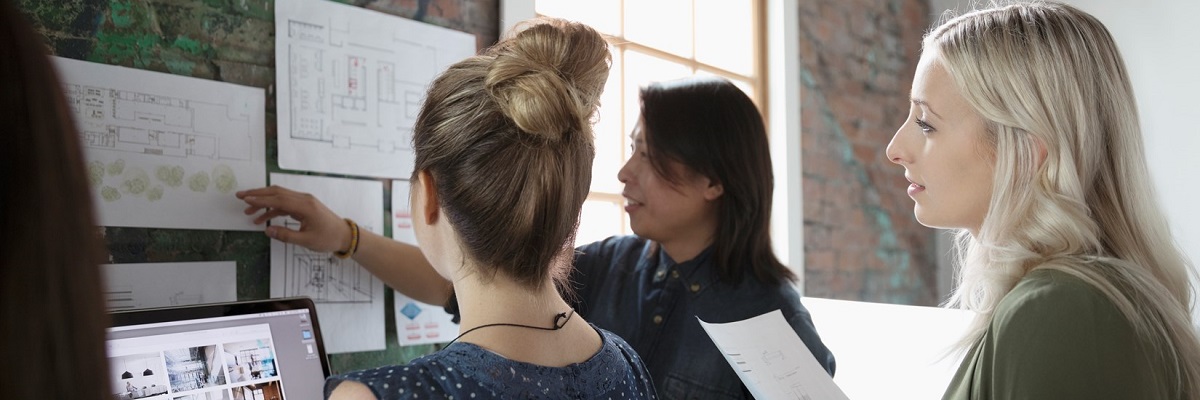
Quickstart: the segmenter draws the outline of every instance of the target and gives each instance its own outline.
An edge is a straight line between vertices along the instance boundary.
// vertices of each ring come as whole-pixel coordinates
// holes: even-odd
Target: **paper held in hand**
[[[699,321],[702,326],[754,397],[761,399],[848,400],[845,394],[819,364],[800,338],[786,321],[778,309],[759,316],[740,321],[717,324]]]

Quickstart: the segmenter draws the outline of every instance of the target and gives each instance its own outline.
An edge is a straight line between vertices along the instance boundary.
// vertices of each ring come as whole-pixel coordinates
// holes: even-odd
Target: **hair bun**
[[[488,51],[494,58],[485,78],[485,86],[504,114],[523,131],[548,140],[560,140],[566,132],[582,131],[589,126],[608,75],[610,60],[607,43],[599,33],[585,25],[558,19],[537,19],[529,22],[511,38]]]

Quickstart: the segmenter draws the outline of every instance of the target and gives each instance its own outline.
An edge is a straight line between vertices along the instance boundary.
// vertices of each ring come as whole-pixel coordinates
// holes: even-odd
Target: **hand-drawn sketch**
[[[422,103],[425,87],[447,66],[474,54],[476,40],[471,35],[357,7],[319,0],[296,0],[276,3],[276,52],[278,92],[279,162],[282,168],[379,177],[408,177],[412,169],[411,131]]]
[[[215,262],[109,264],[102,266],[105,275],[107,307],[111,310],[118,310],[231,301],[237,301],[236,278],[236,263],[232,261]]]
[[[371,303],[374,297],[373,292],[376,285],[375,277],[352,261],[340,259],[329,253],[318,253],[293,244],[287,244],[285,257],[288,265],[284,270],[284,296],[307,296],[319,303]],[[285,225],[292,229],[299,229],[299,223],[289,220]],[[372,227],[359,225],[361,230],[373,231]]]
[[[271,297],[307,296],[313,299],[321,316],[323,336],[329,353],[377,350],[385,348],[385,311],[383,283],[351,259],[340,259],[329,253],[316,253],[297,245],[271,240]],[[342,216],[356,221],[361,231],[383,235],[383,186],[381,181],[360,180],[272,173],[270,183],[309,193],[321,199],[329,209]],[[290,218],[280,217],[272,220],[271,224],[297,229],[300,223]]]
[[[240,188],[265,186],[265,97],[262,89],[56,57],[55,63],[63,79],[64,93],[77,123],[88,162],[89,178],[98,197],[99,220],[103,226],[116,226],[240,230],[261,230],[241,213],[242,203],[231,194]]]
[[[750,392],[756,398],[811,400],[815,398],[835,400],[848,398],[816,360],[803,342],[783,317],[779,309],[759,316],[740,321],[716,324],[699,320],[702,327],[713,341]]]

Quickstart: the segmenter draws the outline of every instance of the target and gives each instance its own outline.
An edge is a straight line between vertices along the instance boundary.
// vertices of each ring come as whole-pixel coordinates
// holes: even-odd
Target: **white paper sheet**
[[[105,276],[107,305],[109,310],[119,310],[236,301],[236,263],[232,261],[216,262],[107,264],[102,267]]]
[[[423,101],[425,89],[434,77],[450,65],[474,54],[476,41],[472,35],[358,7],[320,0],[290,0],[275,2],[279,163],[282,168],[378,177],[401,178],[410,176],[414,161],[411,146],[411,131]]]
[[[331,353],[377,350],[386,348],[385,328],[384,284],[352,259],[340,259],[329,253],[312,252],[300,246],[271,240],[271,297],[309,296],[316,304],[327,350]],[[313,194],[335,213],[355,221],[361,229],[383,235],[383,182],[272,173],[270,177],[271,184]],[[271,225],[287,225],[297,229],[300,225],[295,220],[280,217],[272,220]]]
[[[54,57],[55,64],[62,78],[66,97],[82,136],[86,160],[101,225],[112,226],[234,230],[259,230],[241,211],[245,204],[234,197],[236,190],[265,186],[265,95],[262,89],[200,79]]]
[[[452,316],[444,311],[442,307],[425,304],[395,292],[394,299],[395,320],[399,345],[412,345],[449,342],[459,333],[459,326],[451,321]],[[413,245],[418,245],[412,227],[412,218],[410,212],[410,183],[406,180],[394,180],[392,184],[392,239]]]
[[[819,364],[803,342],[783,317],[780,311],[776,310],[762,315],[741,321],[720,324],[700,323],[755,398],[766,399],[849,400]]]
[[[858,400],[917,399],[936,399],[941,397],[961,362],[963,353],[948,353],[952,347],[966,332],[974,313],[964,310],[813,298],[802,299],[822,340],[837,359],[837,371],[834,380],[849,397]]]

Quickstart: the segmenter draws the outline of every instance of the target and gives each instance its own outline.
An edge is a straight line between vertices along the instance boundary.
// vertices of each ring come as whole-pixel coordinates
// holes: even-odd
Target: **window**
[[[638,89],[647,83],[696,75],[725,77],[739,86],[759,105],[760,110],[766,110],[764,0],[658,0],[650,1],[628,0],[535,0],[535,10],[538,15],[564,18],[585,23],[610,36],[613,66],[603,95],[596,125],[596,154],[590,195],[584,205],[576,244],[586,244],[614,235],[631,234],[621,195],[622,185],[615,177],[629,155],[629,134],[639,118]]]

